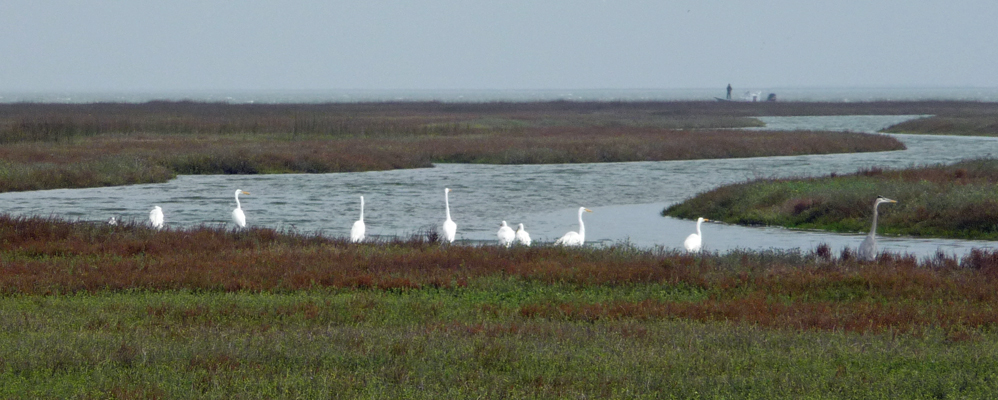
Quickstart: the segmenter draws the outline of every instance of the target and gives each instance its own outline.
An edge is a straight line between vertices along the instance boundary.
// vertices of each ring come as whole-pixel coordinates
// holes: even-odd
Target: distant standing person
[[[727,94],[726,99],[730,100],[731,98],[732,87],[729,83],[727,86]]]

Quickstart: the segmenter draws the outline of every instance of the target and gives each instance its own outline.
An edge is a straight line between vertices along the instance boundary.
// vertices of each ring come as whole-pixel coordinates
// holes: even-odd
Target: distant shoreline
[[[980,103],[834,103],[602,102],[455,103],[423,102],[297,104],[240,104],[158,101],[142,103],[50,104],[28,103],[0,104],[0,157],[8,164],[0,173],[0,192],[123,185],[166,181],[180,174],[251,174],[351,172],[428,167],[435,163],[535,164],[653,161],[883,151],[904,149],[903,143],[885,135],[840,132],[833,136],[812,132],[732,132],[730,128],[761,127],[757,115],[927,114],[939,109],[980,107]]]
[[[112,102],[138,103],[161,100],[170,101],[192,101],[242,103],[313,103],[388,102],[401,101],[410,102],[433,101],[453,103],[563,101],[712,101],[716,97],[725,97],[724,87],[712,88],[642,89],[423,89],[341,89],[319,90],[199,90],[177,91],[32,91],[0,90],[0,103],[34,102],[43,103],[79,103]],[[852,88],[743,87],[734,89],[732,99],[750,99],[745,93],[760,92],[762,100],[770,93],[775,93],[779,101],[834,102],[903,101],[971,101],[998,102],[998,87]]]

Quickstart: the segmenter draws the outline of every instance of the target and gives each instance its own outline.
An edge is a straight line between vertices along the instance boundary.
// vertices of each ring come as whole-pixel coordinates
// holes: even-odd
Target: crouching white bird
[[[690,234],[684,242],[684,246],[687,251],[692,252],[699,252],[702,248],[702,244],[701,225],[703,221],[708,221],[710,220],[705,218],[701,217],[697,219],[696,228],[696,233]]]
[[[524,224],[520,223],[515,233],[515,237],[518,244],[526,246],[530,246],[532,241],[529,232],[525,231]]]
[[[508,226],[506,221],[502,221],[499,229],[497,233],[498,239],[499,244],[507,248],[511,246],[515,238],[515,234],[513,230]]]
[[[582,218],[583,212],[593,212],[585,207],[580,207],[578,212],[579,232],[572,231],[568,232],[556,241],[554,245],[573,246],[580,246],[584,244],[585,240],[585,227]]]
[[[364,197],[360,196],[361,207],[360,208],[360,219],[355,222],[352,227],[350,237],[351,242],[358,243],[364,240],[365,236],[366,227],[364,221]]]
[[[239,195],[244,194],[248,195],[251,193],[237,189],[235,192],[235,199],[237,206],[232,212],[232,219],[235,224],[240,228],[245,228],[246,224],[246,218],[244,213],[241,208],[241,204],[239,200]]]
[[[159,229],[163,228],[164,222],[164,215],[161,206],[155,206],[150,212],[149,216],[152,227]]]

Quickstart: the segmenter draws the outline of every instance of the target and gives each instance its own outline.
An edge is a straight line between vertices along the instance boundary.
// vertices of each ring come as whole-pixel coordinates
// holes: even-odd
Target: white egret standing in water
[[[449,192],[452,191],[448,188],[445,188],[445,196],[446,218],[442,226],[443,239],[450,243],[454,241],[456,234],[456,224],[451,218],[449,206]]]
[[[515,237],[517,242],[521,245],[530,246],[532,241],[529,232],[525,231],[524,224],[520,223],[515,233]]]
[[[246,224],[246,218],[244,213],[241,208],[241,204],[239,200],[239,195],[244,194],[248,195],[251,193],[237,189],[235,192],[235,199],[237,206],[232,212],[232,218],[234,223],[240,228],[245,228]]]
[[[585,240],[585,229],[582,217],[584,212],[593,212],[585,207],[580,207],[578,212],[579,230],[578,232],[572,231],[568,232],[556,241],[554,245],[573,246],[580,246],[584,244]]]
[[[687,251],[692,252],[697,252],[701,250],[702,246],[702,241],[701,226],[702,222],[710,220],[702,217],[697,219],[696,228],[696,233],[690,234],[684,242],[684,246]]]
[[[497,233],[498,239],[499,244],[507,248],[511,246],[515,238],[515,234],[512,229],[508,226],[506,221],[502,221],[499,229]]]
[[[150,212],[149,216],[152,227],[159,229],[163,228],[164,220],[164,215],[161,206],[155,206]]]
[[[352,227],[350,236],[351,242],[358,243],[364,240],[365,236],[366,227],[364,221],[364,197],[360,195],[360,219],[355,222]]]
[[[862,260],[867,260],[867,261],[875,259],[877,251],[876,235],[878,215],[878,206],[882,203],[896,203],[896,201],[882,196],[878,196],[875,201],[873,207],[873,216],[871,229],[867,236],[862,242],[858,250],[858,257]]]

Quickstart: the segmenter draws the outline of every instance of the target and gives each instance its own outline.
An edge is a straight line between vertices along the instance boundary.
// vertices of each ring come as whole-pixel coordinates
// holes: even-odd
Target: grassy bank
[[[461,104],[423,103],[234,105],[217,103],[153,102],[140,104],[0,104],[0,191],[11,191],[163,182],[178,174],[244,174],[298,172],[344,172],[426,167],[441,162],[514,164],[604,162],[745,157],[895,150],[904,146],[896,140],[875,135],[790,132],[734,132],[718,128],[757,126],[761,123],[751,118],[748,106],[719,106],[713,103],[578,103],[569,102]],[[815,111],[806,107],[796,112]],[[777,112],[762,108],[754,111]]]
[[[978,250],[963,258],[918,259],[887,254],[867,263],[820,248],[804,252],[741,252],[698,255],[621,246],[583,249],[444,246],[420,238],[356,245],[325,238],[254,229],[237,233],[207,228],[157,231],[129,224],[113,227],[46,219],[0,217],[0,303],[0,393],[4,397],[226,398],[239,397],[524,397],[685,398],[708,397],[984,397],[998,389],[998,337],[993,330],[998,322],[998,253]]]
[[[889,398],[987,398],[998,389],[998,340],[991,331],[970,330],[972,339],[958,340],[939,329],[920,334],[856,334],[819,331],[775,330],[757,326],[663,318],[577,321],[496,314],[473,299],[475,292],[443,293],[422,290],[403,293],[379,292],[271,294],[139,293],[4,299],[4,333],[0,333],[2,365],[0,396],[26,398],[473,398],[490,397],[573,398]]]
[[[952,135],[979,136],[998,136],[998,113],[992,114],[960,116],[936,116],[918,119],[897,124],[883,130],[885,132],[896,133]]]
[[[884,132],[895,133],[929,134],[946,135],[994,136],[998,136],[998,107],[993,103],[981,103],[976,106],[944,110],[929,117],[912,120],[895,125],[883,130]]]
[[[872,169],[850,175],[803,179],[760,180],[725,186],[703,193],[663,211],[663,215],[691,218],[702,216],[725,222],[748,225],[773,225],[805,229],[818,229],[842,232],[864,232],[869,230],[872,213],[872,201],[879,195],[898,200],[898,204],[887,204],[880,207],[878,232],[882,234],[975,239],[998,240],[998,159],[967,160],[953,165],[894,170]]]

